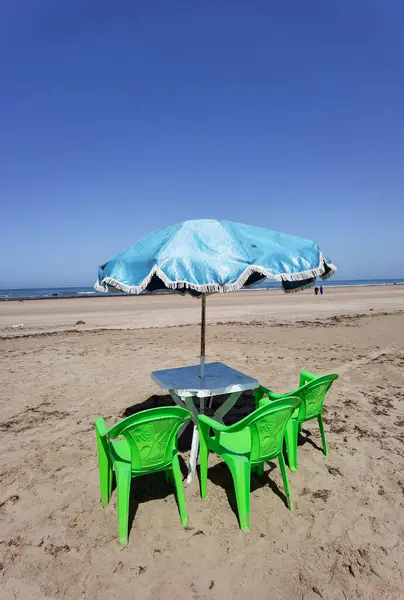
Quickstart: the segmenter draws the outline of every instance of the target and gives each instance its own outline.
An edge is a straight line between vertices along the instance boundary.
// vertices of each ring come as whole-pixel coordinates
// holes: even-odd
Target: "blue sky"
[[[404,4],[401,0],[321,0],[177,1],[35,0],[16,0],[2,4],[0,24],[0,239],[2,287],[93,284],[99,264],[150,231],[188,218],[221,218],[255,224],[316,240],[339,267],[339,278],[404,277],[403,244],[404,202],[404,38],[402,31]]]

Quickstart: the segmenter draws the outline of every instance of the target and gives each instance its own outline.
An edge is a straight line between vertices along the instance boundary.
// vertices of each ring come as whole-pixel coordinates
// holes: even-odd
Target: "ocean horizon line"
[[[113,294],[106,294],[102,292],[98,292],[91,286],[70,286],[36,287],[14,288],[11,287],[0,289],[0,301],[7,301],[43,299],[71,298],[84,297],[90,298],[93,297],[118,296],[127,295],[120,292]],[[319,288],[321,284],[324,288],[337,287],[362,287],[373,286],[404,285],[404,278],[342,279],[337,279],[333,278],[325,281],[318,280],[313,286],[317,285]],[[267,290],[280,289],[279,282],[271,280],[265,280],[248,289],[252,291],[263,291]]]

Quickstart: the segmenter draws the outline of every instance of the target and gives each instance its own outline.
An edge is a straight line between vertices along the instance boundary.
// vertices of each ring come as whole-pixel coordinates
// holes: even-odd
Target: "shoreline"
[[[95,292],[77,292],[73,295],[64,295],[40,296],[34,297],[30,296],[19,298],[13,298],[0,296],[0,302],[19,302],[43,300],[78,299],[101,298],[108,297],[112,298],[140,296],[159,296],[161,295],[176,294],[172,291],[153,293],[132,294],[120,293],[102,293],[94,291]],[[353,283],[329,284],[322,282],[318,282],[308,289],[312,290],[316,287],[322,286],[326,290],[345,288],[389,287],[404,286],[404,281],[397,282],[375,283]],[[267,287],[269,288],[246,289],[242,289],[230,293],[245,292],[273,292],[282,291],[280,287]],[[13,291],[20,291],[18,288]],[[177,295],[182,296],[179,292]]]

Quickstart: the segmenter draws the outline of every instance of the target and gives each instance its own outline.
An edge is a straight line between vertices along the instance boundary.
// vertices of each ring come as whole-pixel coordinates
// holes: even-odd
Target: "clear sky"
[[[92,285],[99,264],[152,230],[189,218],[220,218],[260,225],[316,240],[339,268],[339,278],[404,277],[404,35],[404,2],[400,0],[198,0],[110,0],[17,0],[2,2],[0,18],[0,287]]]

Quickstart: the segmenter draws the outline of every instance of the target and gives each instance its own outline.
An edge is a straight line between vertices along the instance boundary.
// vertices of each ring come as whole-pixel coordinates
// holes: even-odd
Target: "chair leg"
[[[322,441],[323,452],[325,456],[328,456],[328,450],[324,427],[322,416],[323,415],[319,414],[317,420],[318,418],[318,422]]]
[[[250,522],[250,491],[251,469],[250,462],[246,459],[236,459],[228,463],[233,479],[237,503],[240,527],[243,531],[251,531]]]
[[[256,473],[259,476],[263,476],[264,474],[264,463],[262,463],[255,465],[253,468],[252,466],[252,471]]]
[[[191,483],[196,473],[196,469],[198,456],[199,446],[199,431],[197,426],[193,426],[193,434],[191,446],[191,450],[187,480],[187,483]]]
[[[184,527],[188,524],[188,519],[186,510],[185,497],[182,482],[182,476],[180,467],[178,457],[179,456],[175,455],[172,462],[172,470],[174,482],[176,490],[178,504],[181,521]]]
[[[297,419],[290,418],[288,422],[286,428],[285,439],[288,458],[289,467],[291,471],[297,471],[298,462],[297,461],[298,432],[298,423]]]
[[[200,488],[201,498],[205,498],[207,494],[207,482],[208,468],[209,452],[203,435],[201,431],[200,440],[199,458],[200,466]]]
[[[99,467],[100,489],[100,499],[101,503],[105,505],[109,503],[111,496],[112,492],[112,488],[113,472],[110,459],[105,452],[99,452]]]
[[[128,545],[128,531],[129,509],[129,505],[131,482],[131,467],[126,465],[121,465],[116,469],[117,487],[117,498],[118,520],[118,533],[119,543],[123,545]]]
[[[290,490],[286,467],[284,457],[282,452],[281,452],[278,457],[280,468],[281,473],[283,481],[288,507],[290,511],[293,511],[293,503],[291,499],[291,495]]]
[[[299,422],[298,427],[298,433],[300,434],[302,432],[303,424],[302,422]]]

